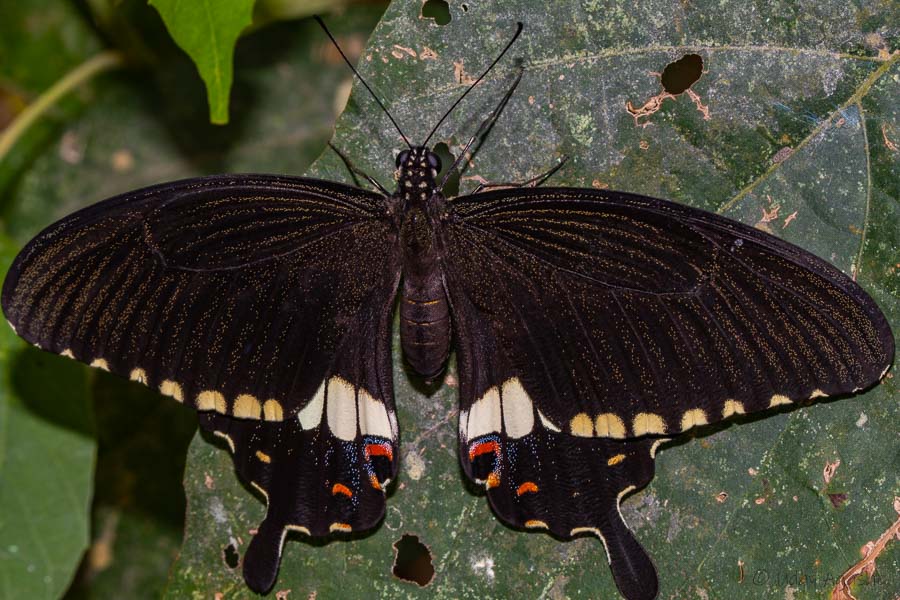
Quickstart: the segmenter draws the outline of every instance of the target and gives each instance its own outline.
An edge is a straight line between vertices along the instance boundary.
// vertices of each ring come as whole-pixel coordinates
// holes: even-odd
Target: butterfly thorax
[[[443,210],[443,197],[436,189],[435,179],[440,168],[440,159],[425,148],[418,147],[400,153],[397,158],[397,173],[398,189],[396,195],[400,201],[400,235],[403,265],[403,283],[400,310],[401,343],[408,362],[422,377],[431,378],[440,373],[448,356],[451,342],[449,307],[444,289],[436,238],[436,229],[439,224],[439,215]]]

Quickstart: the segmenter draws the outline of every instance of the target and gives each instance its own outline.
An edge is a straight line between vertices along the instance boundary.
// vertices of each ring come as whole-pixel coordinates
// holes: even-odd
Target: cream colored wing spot
[[[823,397],[827,397],[828,395],[820,389],[815,389],[811,394],[809,398],[812,399]]]
[[[281,405],[277,400],[269,399],[264,402],[263,407],[263,418],[267,421],[283,421],[283,409]]]
[[[13,332],[17,334],[17,331],[15,326],[7,319],[6,321],[8,325]]]
[[[206,390],[208,391],[202,391],[197,397],[196,401],[197,409],[201,411],[214,411],[225,414],[225,397],[219,391]]]
[[[683,415],[681,421],[681,431],[686,431],[694,427],[700,426],[708,424],[708,420],[706,412],[702,409],[697,408],[686,411]]]
[[[497,433],[501,431],[502,421],[499,388],[493,387],[485,392],[483,396],[470,407],[466,435],[466,439],[471,440],[489,433]]]
[[[626,429],[625,424],[621,418],[617,415],[612,413],[602,413],[597,416],[595,420],[595,428],[596,436],[601,437],[619,439],[624,439],[626,436]]]
[[[519,439],[531,433],[534,427],[534,407],[531,399],[522,386],[518,378],[512,378],[503,383],[501,390],[502,417],[506,435],[513,439]]]
[[[329,379],[326,397],[326,416],[328,425],[334,435],[340,439],[347,441],[355,440],[357,433],[357,405],[355,389],[351,384],[342,378],[336,376]]]
[[[231,437],[227,434],[223,432],[219,431],[213,431],[214,435],[223,439],[227,442],[230,448],[232,454],[234,454],[236,451],[235,445]]]
[[[240,394],[235,400],[232,412],[233,416],[240,418],[251,419],[260,419],[262,408],[257,398],[249,394]]]
[[[786,396],[777,394],[772,396],[773,397],[770,399],[769,408],[782,405],[790,404],[791,400]]]
[[[183,394],[181,386],[177,382],[170,380],[165,380],[160,384],[159,391],[163,394],[172,397],[179,402],[183,402]]]
[[[255,489],[265,498],[267,507],[268,507],[269,503],[269,498],[268,494],[265,489],[263,489],[260,485],[253,481],[250,481],[250,485]]]
[[[467,441],[467,432],[468,420],[469,414],[467,410],[461,410],[458,421],[459,433],[460,437],[463,441]]]
[[[561,429],[544,415],[539,411],[537,411],[541,424],[547,429],[556,433],[560,433]]]
[[[271,457],[267,454],[259,450],[255,451],[255,457],[262,462],[267,464],[271,464]]]
[[[525,522],[525,527],[529,529],[549,529],[548,525],[544,521],[535,519],[530,519]]]
[[[392,412],[388,412],[388,417],[392,434],[392,439],[396,441],[399,437],[399,429],[397,419],[395,412],[391,411]]]
[[[736,414],[745,414],[745,409],[742,403],[738,401],[729,399],[725,401],[722,413],[723,418],[728,418]]]
[[[75,357],[71,349],[68,348],[63,350],[60,354],[62,356],[69,357],[67,358],[75,359]]]
[[[290,531],[295,531],[307,535],[311,535],[309,529],[306,527],[298,525],[285,525],[285,532]]]
[[[393,440],[393,433],[388,414],[387,408],[384,403],[376,399],[366,391],[360,388],[357,397],[357,407],[361,433],[368,435],[374,435]]]
[[[148,378],[146,373],[142,368],[136,368],[130,371],[129,378],[131,380],[146,385],[148,384]]]
[[[637,489],[635,485],[630,485],[620,491],[617,495],[617,508],[621,502],[622,498],[633,490]],[[621,511],[620,514],[621,517]]]
[[[334,522],[329,527],[329,531],[334,532],[351,532],[352,530],[351,525],[344,523]]]
[[[588,533],[594,535],[600,539],[603,544],[607,557],[608,563],[611,563],[607,542],[605,538],[599,529],[600,528],[586,526],[584,527],[579,527],[573,528],[570,532],[570,536],[574,536],[583,533]]]
[[[319,426],[322,420],[325,394],[325,381],[323,380],[313,397],[302,410],[298,413],[297,417],[303,430],[310,430]]]
[[[95,358],[90,364],[91,367],[97,368],[108,372],[110,370],[108,364],[106,360],[102,358]]]
[[[664,443],[671,440],[668,438],[663,438],[662,439],[658,439],[651,445],[650,452],[651,459],[655,459],[659,446]]]
[[[593,422],[589,415],[585,413],[580,413],[571,418],[570,425],[571,434],[580,437],[592,437],[594,434]]]
[[[661,416],[653,413],[638,413],[633,419],[632,428],[635,436],[639,436],[649,434],[662,434],[666,433],[666,428],[665,423]]]

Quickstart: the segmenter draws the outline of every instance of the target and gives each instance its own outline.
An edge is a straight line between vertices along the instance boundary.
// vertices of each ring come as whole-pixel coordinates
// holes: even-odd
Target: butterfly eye
[[[434,153],[429,152],[427,155],[427,159],[430,167],[440,172],[442,163],[438,155]]]
[[[408,160],[409,154],[409,150],[404,150],[399,153],[396,158],[396,167],[399,168]]]

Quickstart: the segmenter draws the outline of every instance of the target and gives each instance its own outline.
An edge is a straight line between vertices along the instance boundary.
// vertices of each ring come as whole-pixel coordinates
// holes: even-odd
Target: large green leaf
[[[240,33],[251,24],[254,0],[194,0],[187,2],[176,0],[151,0],[150,4],[157,9],[176,43],[190,56],[206,86],[211,122],[224,125],[229,119],[228,109],[233,73],[233,57],[235,44]]]
[[[521,19],[526,29],[509,57],[454,113],[435,138],[457,152],[514,79],[517,61],[525,71],[519,88],[464,175],[463,187],[473,187],[476,176],[491,181],[523,180],[552,166],[563,153],[571,159],[553,183],[584,186],[597,185],[661,196],[722,213],[765,228],[827,258],[850,273],[879,301],[896,329],[900,320],[896,264],[898,237],[897,153],[887,142],[898,143],[898,61],[881,37],[889,17],[887,9],[861,11],[843,3],[771,3],[748,9],[741,3],[565,3],[548,13],[542,3],[500,1],[450,5],[452,21],[443,28],[419,17],[417,3],[394,3],[384,17],[358,65],[413,141],[420,141],[473,77],[496,55]],[[825,596],[865,543],[874,539],[894,521],[893,500],[898,491],[897,388],[892,377],[867,394],[709,429],[694,439],[677,440],[659,453],[657,480],[624,503],[624,514],[656,559],[662,578],[662,597],[818,598]],[[497,523],[483,498],[466,489],[455,458],[456,393],[451,385],[428,397],[401,367],[395,342],[396,392],[402,431],[403,470],[380,529],[351,542],[311,543],[299,537],[287,543],[277,590],[323,598],[380,596],[387,597],[617,597],[599,541],[560,543],[547,536],[516,532]],[[225,565],[222,550],[232,543],[240,553],[265,511],[261,501],[235,481],[226,452],[199,438],[192,445],[186,482],[190,501],[185,546],[169,593],[174,597],[196,590],[246,595],[238,570]],[[359,84],[338,126],[335,142],[361,168],[388,183],[399,136]],[[688,93],[669,99],[637,124],[625,106],[640,107],[662,91],[658,73],[688,52],[702,56],[704,74]],[[416,534],[430,549],[436,573],[433,585],[424,589],[392,577],[393,544],[404,533]],[[326,153],[311,172],[330,179],[350,179],[336,157]],[[885,598],[892,580],[856,583],[859,598]],[[879,571],[890,574],[898,568],[896,551],[881,557]],[[841,463],[827,484],[822,470],[839,459]]]

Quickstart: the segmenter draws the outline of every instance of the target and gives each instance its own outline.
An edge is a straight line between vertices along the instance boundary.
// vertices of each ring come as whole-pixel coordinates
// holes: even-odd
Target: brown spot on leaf
[[[787,217],[785,219],[783,224],[782,229],[787,228],[787,227],[797,216],[799,211],[795,211]]]
[[[830,483],[837,469],[841,463],[840,459],[838,459],[833,462],[827,462],[823,470],[823,478],[826,485]]]
[[[881,130],[882,135],[885,146],[892,152],[896,152],[898,150],[898,146],[891,140],[887,132],[887,128],[889,127],[888,123],[882,123]]]
[[[773,163],[778,164],[782,162],[792,155],[794,151],[793,147],[787,146],[783,147],[773,156],[772,161]]]
[[[462,60],[453,63],[454,67],[454,76],[456,81],[461,84],[470,85],[475,82],[475,78],[465,72],[464,64]]]
[[[831,593],[830,600],[856,600],[852,593],[851,586],[855,579],[864,573],[870,578],[875,575],[875,561],[891,541],[900,539],[900,497],[895,497],[893,501],[893,509],[898,513],[898,517],[893,523],[877,540],[868,542],[861,548],[860,552],[862,559],[855,564],[842,575]]]

